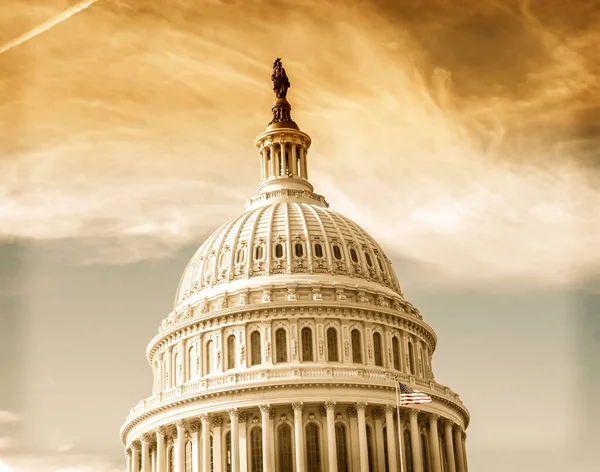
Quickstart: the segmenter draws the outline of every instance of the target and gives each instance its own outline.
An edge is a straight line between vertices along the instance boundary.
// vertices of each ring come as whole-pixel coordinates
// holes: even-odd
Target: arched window
[[[255,261],[259,261],[263,259],[264,257],[264,252],[263,245],[261,244],[257,244],[255,247],[254,253],[254,257]]]
[[[275,470],[286,471],[293,471],[292,439],[292,434],[291,427],[286,422],[278,428],[277,433],[278,466]]]
[[[387,440],[387,428],[385,425],[383,428],[383,436],[384,440],[383,442],[384,456],[385,472],[389,472],[389,454]]]
[[[235,335],[232,334],[227,337],[227,369],[231,369],[235,368],[236,364],[235,340]]]
[[[372,428],[368,425],[366,426],[367,446],[367,452],[368,458],[369,470],[374,470],[373,452],[372,435]]]
[[[406,472],[414,472],[412,458],[412,446],[409,431],[405,429],[404,434],[404,447],[405,455],[406,469],[405,467]]]
[[[420,435],[421,442],[421,446],[422,460],[423,466],[422,468],[423,472],[430,472],[429,465],[429,459],[427,447],[427,441],[424,435]]]
[[[384,269],[380,258],[378,257],[376,257],[379,269],[383,276],[384,272]]]
[[[177,350],[174,354],[174,363],[176,374],[175,378],[176,380],[176,385],[180,385],[182,382],[181,374],[182,374],[181,362],[181,358],[178,351]]]
[[[324,257],[323,256],[323,248],[321,244],[320,243],[316,243],[314,246],[314,249],[315,257],[320,258]]]
[[[303,257],[304,254],[303,253],[304,249],[303,244],[298,242],[298,243],[295,244],[295,253],[296,257]]]
[[[401,370],[400,365],[400,350],[398,338],[395,335],[392,339],[393,361],[394,369],[399,371]]]
[[[414,350],[412,342],[409,341],[408,344],[409,362],[409,366],[411,375],[415,375],[415,369],[414,354]]]
[[[350,248],[350,253],[351,259],[354,263],[358,263],[359,262],[357,253],[355,249],[354,248]]]
[[[381,339],[381,335],[377,332],[373,334],[373,338],[374,356],[375,365],[379,366],[383,366],[382,345]]]
[[[275,246],[275,257],[278,258],[282,258],[283,256],[283,246],[281,243],[277,243]]]
[[[232,464],[231,443],[231,433],[230,431],[226,433],[225,440],[225,448],[226,454],[225,458],[226,462],[226,472],[231,472],[232,470]]]
[[[167,449],[167,472],[175,472],[174,463],[175,463],[174,452],[174,448],[175,447],[171,446]]]
[[[211,374],[213,371],[213,367],[214,357],[213,352],[214,346],[214,342],[215,341],[209,340],[206,345],[206,353],[205,364],[206,374]]]
[[[314,361],[313,354],[313,349],[312,332],[311,328],[306,327],[301,330],[302,354],[302,362],[310,362]]]
[[[367,262],[368,267],[372,268],[373,266],[372,260],[369,253],[365,251],[364,253],[366,262]]]
[[[196,349],[194,344],[192,344],[188,351],[188,364],[189,362],[188,376],[187,380],[191,380],[197,376],[196,361]]]
[[[191,441],[187,441],[185,447],[185,472],[192,472],[192,443]]]
[[[287,337],[286,332],[283,328],[279,328],[276,332],[276,363],[284,362],[288,362],[287,355]]]
[[[342,259],[342,255],[341,250],[339,245],[335,244],[334,246],[333,244],[333,255],[336,260],[340,260]]]
[[[362,363],[361,339],[361,335],[358,329],[354,329],[351,333],[352,357],[354,363]]]
[[[261,336],[258,331],[254,331],[251,335],[251,366],[258,365],[262,363],[261,356]]]
[[[313,423],[309,423],[305,428],[306,440],[306,455],[307,459],[306,464],[306,468],[307,472],[321,472],[320,442],[319,439],[319,430],[317,425]]]
[[[261,427],[256,427],[251,430],[251,472],[263,472],[263,452],[262,435],[262,431]]]
[[[337,464],[338,472],[348,472],[348,458],[347,443],[346,428],[343,423],[338,422],[335,426],[336,447],[337,459]]]
[[[424,361],[423,352],[421,347],[419,344],[418,349],[418,356],[420,372],[424,374],[425,370],[424,369]]]
[[[329,328],[327,331],[327,360],[331,362],[338,362],[339,360],[338,351],[337,330],[334,328]]]

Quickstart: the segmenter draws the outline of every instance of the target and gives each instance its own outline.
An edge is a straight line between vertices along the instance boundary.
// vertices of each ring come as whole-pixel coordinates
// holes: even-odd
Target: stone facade
[[[409,472],[467,472],[465,438],[470,415],[456,393],[435,381],[431,361],[438,339],[417,309],[405,299],[389,259],[375,240],[354,222],[330,210],[324,198],[314,193],[308,178],[307,153],[311,138],[291,124],[288,129],[280,119],[257,138],[261,175],[257,196],[247,201],[245,213],[222,226],[203,243],[186,268],[178,288],[173,312],[168,315],[147,348],[147,358],[154,372],[153,394],[131,410],[121,430],[128,472],[244,472],[267,471],[317,472],[382,472],[402,470]],[[415,407],[396,406],[396,385],[399,381],[431,396],[433,402]]]

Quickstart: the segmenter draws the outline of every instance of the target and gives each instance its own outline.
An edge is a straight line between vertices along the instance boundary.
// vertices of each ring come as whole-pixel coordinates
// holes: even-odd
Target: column
[[[412,456],[413,468],[414,472],[423,472],[423,465],[421,455],[421,447],[419,431],[418,424],[418,417],[419,411],[414,409],[410,409],[409,413],[410,419],[410,432],[411,442]]]
[[[396,429],[394,419],[394,413],[396,409],[395,407],[390,405],[386,405],[385,409],[386,425],[386,431],[388,454],[388,471],[395,471],[399,469],[398,467],[396,455],[396,446],[395,435]]]
[[[239,413],[238,417],[239,419],[238,444],[239,442],[239,472],[248,472],[247,453],[247,427],[246,423],[247,419],[247,413]]]
[[[205,414],[201,415],[202,433],[202,472],[211,472],[210,435],[210,421],[211,419],[209,415]]]
[[[221,438],[222,424],[223,420],[222,417],[218,416],[213,418],[213,458],[214,472],[222,472],[222,451]]]
[[[138,472],[140,469],[140,443],[139,441],[135,441],[131,443],[132,465],[132,472]]]
[[[444,420],[445,434],[446,449],[447,467],[447,472],[456,472],[453,441],[452,431],[453,423],[449,420]]]
[[[400,437],[399,441],[400,447],[401,448],[399,452],[400,459],[399,459],[402,463],[404,468],[407,466],[406,449],[406,445],[404,439],[404,430],[405,432],[404,425],[402,418],[400,414],[399,419],[399,433]]]
[[[132,472],[132,459],[131,450],[127,449],[125,453],[126,459],[126,472]]]
[[[150,452],[151,460],[151,470],[152,472],[156,472],[156,450],[152,448]]]
[[[228,411],[230,418],[231,424],[230,428],[231,436],[231,472],[239,472],[239,444],[238,440],[239,438],[238,409],[230,409]]]
[[[287,176],[287,175],[289,171],[289,158],[288,161],[288,166],[286,166],[286,161],[285,156],[286,158],[285,149],[285,142],[282,141],[278,144],[280,144],[281,159],[281,167],[282,171],[281,174]]]
[[[439,415],[432,414],[429,418],[430,429],[429,427],[430,438],[429,438],[432,461],[432,466],[433,472],[441,472],[441,461],[439,445],[439,440],[438,425]]]
[[[368,454],[368,450],[366,430],[366,416],[365,418],[366,404],[364,403],[357,403],[356,406],[358,421],[359,455],[360,453],[360,472],[369,472]]]
[[[360,452],[358,447],[354,447],[354,444],[358,443],[359,431],[358,427],[357,414],[357,409],[353,406],[349,406],[347,409],[347,414],[349,418],[350,425],[351,449],[351,464],[352,462],[351,470],[358,471],[360,466]]]
[[[337,454],[335,430],[335,402],[325,402],[327,430],[327,441],[328,471],[331,472],[337,472]]]
[[[200,436],[201,424],[196,421],[190,424],[191,437],[192,447],[192,472],[200,472],[201,468],[201,443]]]
[[[144,434],[141,438],[141,472],[151,472],[150,453],[150,435]]]
[[[462,433],[462,443],[463,449],[464,467],[465,472],[468,472],[467,456],[466,449],[466,433],[464,430]]]
[[[307,171],[306,158],[306,149],[301,145],[299,146],[300,160],[300,166],[303,178],[308,179]]]
[[[177,434],[174,450],[175,457],[174,464],[175,472],[184,472],[185,462],[185,436],[186,432],[183,421],[176,422]]]
[[[304,442],[302,408],[302,403],[296,402],[291,404],[294,412],[294,421],[295,443],[295,456],[296,472],[305,472],[305,459]]]
[[[374,443],[376,450],[377,454],[377,471],[385,471],[385,459],[384,446],[383,427],[382,420],[383,412],[380,408],[376,408],[372,410],[373,417],[375,421],[375,438]]]
[[[462,433],[460,428],[461,427],[457,425],[453,432],[454,432],[454,444],[455,448],[456,468],[456,472],[465,472],[464,463],[463,449],[462,440]]]
[[[292,173],[295,177],[299,175],[298,166],[298,160],[296,150],[297,146],[294,142],[291,145],[291,167]]]
[[[164,428],[160,427],[155,430],[156,438],[156,472],[166,472],[166,459],[165,436],[165,432]]]
[[[271,455],[271,449],[269,429],[270,424],[269,417],[270,411],[271,409],[269,405],[264,404],[259,406],[262,417],[262,436],[263,458],[263,472],[272,472],[272,467],[270,459]]]

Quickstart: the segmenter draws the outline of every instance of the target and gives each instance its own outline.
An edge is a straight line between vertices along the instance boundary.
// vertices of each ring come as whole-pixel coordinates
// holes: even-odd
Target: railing
[[[225,389],[229,387],[233,389],[237,386],[249,387],[284,381],[292,383],[296,381],[306,382],[312,379],[316,382],[321,382],[328,378],[334,383],[343,382],[344,378],[349,383],[379,384],[392,385],[395,379],[416,388],[421,389],[427,393],[434,393],[455,402],[464,407],[458,395],[447,387],[431,380],[419,379],[406,374],[381,370],[346,367],[316,366],[303,366],[278,368],[274,365],[273,368],[235,373],[228,373],[210,378],[198,380],[192,380],[184,384],[156,394],[142,401],[132,409],[127,417],[127,421],[159,406],[170,403],[179,397],[184,398],[192,397],[196,394],[202,394],[214,392]]]

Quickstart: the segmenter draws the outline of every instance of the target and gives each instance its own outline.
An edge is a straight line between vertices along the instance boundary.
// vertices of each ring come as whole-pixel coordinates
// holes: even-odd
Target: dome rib
[[[254,212],[249,211],[242,215],[243,217],[237,232],[236,233],[232,245],[228,271],[230,280],[234,276],[237,253],[239,246],[239,240],[242,233],[245,225],[248,220],[253,213]],[[246,252],[246,263],[250,262],[250,255],[249,248]]]
[[[252,226],[251,233],[249,237],[249,257],[246,275],[248,278],[252,276],[254,264],[254,248],[256,244],[255,239],[257,226],[259,225],[261,217],[268,207],[264,206],[253,211],[256,216]]]
[[[333,259],[331,256],[331,252],[329,240],[327,233],[315,207],[309,206],[310,211],[313,213],[321,229],[321,231],[324,242],[326,253],[326,257],[328,262],[329,268],[329,272],[333,274]],[[309,250],[313,250],[310,247]]]
[[[332,216],[332,212],[330,210],[323,208],[323,212],[326,214],[337,233],[340,240],[340,245],[343,251],[345,256],[344,260],[346,271],[351,273],[351,268],[349,258],[349,254],[347,254],[346,244],[343,243],[344,239],[338,225],[335,221]],[[333,266],[333,259],[332,264]]]
[[[309,272],[313,272],[313,265],[312,252],[310,246],[310,240],[308,226],[305,213],[304,213],[302,204],[294,203],[298,210],[298,212],[301,216],[302,224],[304,231],[306,247],[308,263],[308,268]]]

